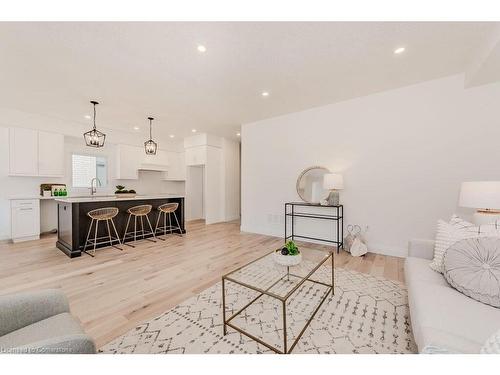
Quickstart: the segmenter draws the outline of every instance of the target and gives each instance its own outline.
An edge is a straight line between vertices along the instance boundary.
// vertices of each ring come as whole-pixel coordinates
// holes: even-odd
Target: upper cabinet
[[[40,131],[38,134],[38,173],[40,176],[55,177],[62,177],[64,174],[64,135],[61,134],[51,133]]]
[[[9,128],[9,175],[14,176],[62,177],[64,174],[64,136],[60,134],[44,132],[29,129],[17,128]]]
[[[158,149],[155,155],[149,155],[145,154],[144,149],[142,149],[142,161],[140,167],[141,170],[166,171],[169,163],[167,152],[163,150]]]
[[[168,170],[168,159],[167,152],[163,150],[157,150],[156,155],[146,155],[143,147],[120,144],[121,145],[117,145],[116,176],[117,179],[139,179],[138,170],[162,171],[161,172]]]
[[[185,156],[184,152],[168,152],[169,167],[165,173],[165,180],[176,181],[182,181],[186,180],[186,171]]]
[[[205,165],[207,160],[207,146],[194,146],[196,147],[191,147],[186,149],[185,152],[185,162],[186,166],[188,166]]]
[[[144,158],[143,156],[144,152],[142,148],[136,146],[122,145],[117,145],[116,176],[117,179],[138,179],[138,173],[139,167],[141,163]]]

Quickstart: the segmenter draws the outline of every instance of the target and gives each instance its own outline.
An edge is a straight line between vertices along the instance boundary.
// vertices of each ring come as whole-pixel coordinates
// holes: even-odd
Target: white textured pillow
[[[500,330],[499,330],[490,337],[482,347],[480,350],[481,355],[482,354],[500,354]]]
[[[470,238],[458,241],[449,247],[444,256],[444,276],[450,285],[467,296],[478,301],[495,307],[500,308],[500,237],[479,237],[477,238]]]
[[[437,272],[443,273],[443,260],[446,250],[455,243],[463,239],[485,236],[500,236],[500,223],[496,222],[489,224],[478,226],[468,222],[455,215],[453,215],[449,223],[442,220],[438,221],[437,231],[434,250],[434,256],[433,261],[429,264],[430,268]]]

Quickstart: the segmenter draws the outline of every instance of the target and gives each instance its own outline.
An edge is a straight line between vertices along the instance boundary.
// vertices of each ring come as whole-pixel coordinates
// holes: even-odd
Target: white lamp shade
[[[489,209],[496,210],[500,209],[500,181],[475,181],[473,182],[463,182],[461,186],[459,205],[462,207],[467,207],[479,209]]]
[[[331,174],[325,174],[323,180],[323,185],[324,189],[329,190],[339,190],[344,188],[343,180],[343,176],[339,174],[329,173]]]

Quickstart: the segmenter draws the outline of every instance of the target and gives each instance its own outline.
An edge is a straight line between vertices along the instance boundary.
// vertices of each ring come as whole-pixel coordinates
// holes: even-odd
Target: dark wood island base
[[[119,213],[113,220],[121,240],[123,237],[128,216],[127,209],[134,206],[148,204],[153,206],[149,218],[154,230],[159,213],[158,206],[167,203],[179,203],[179,206],[175,212],[179,221],[182,233],[186,233],[185,227],[184,206],[184,197],[153,198],[141,197],[137,197],[132,199],[106,199],[92,198],[74,199],[70,198],[57,200],[58,206],[58,238],[56,247],[72,258],[81,256],[86,239],[87,233],[90,226],[91,220],[87,215],[88,212],[95,209],[107,207],[115,207],[119,209]],[[107,235],[106,229],[106,225],[100,225],[98,232],[98,237]],[[144,237],[152,237],[152,233]],[[126,240],[126,242],[133,240],[133,238]],[[107,245],[101,245],[97,247],[104,247]]]

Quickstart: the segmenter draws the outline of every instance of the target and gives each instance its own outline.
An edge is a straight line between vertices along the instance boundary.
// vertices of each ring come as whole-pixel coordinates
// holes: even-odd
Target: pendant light
[[[150,136],[149,140],[144,143],[145,149],[145,153],[148,155],[156,155],[157,147],[157,143],[152,140],[152,120],[155,118],[149,117],[148,118],[148,119],[150,123]]]
[[[90,101],[91,104],[93,104],[94,115],[93,116],[93,129],[89,131],[84,133],[83,135],[87,146],[97,148],[103,147],[104,145],[106,135],[96,129],[96,110],[95,106],[100,103],[96,101]]]

